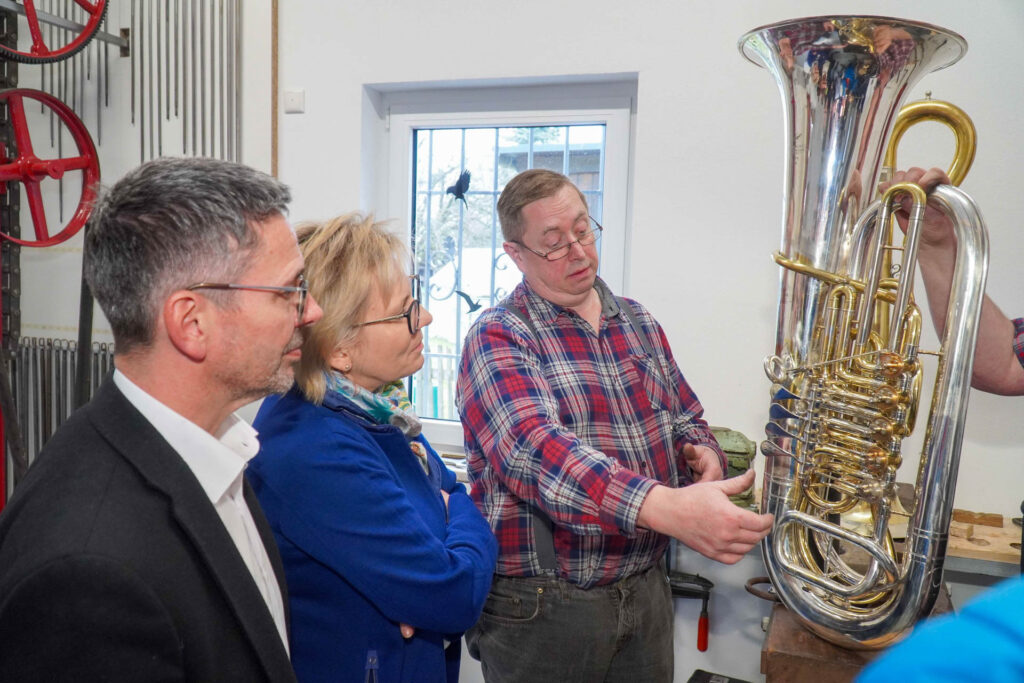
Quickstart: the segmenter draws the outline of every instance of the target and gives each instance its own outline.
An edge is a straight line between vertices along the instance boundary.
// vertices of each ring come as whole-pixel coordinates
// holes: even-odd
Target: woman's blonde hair
[[[296,369],[296,381],[306,398],[315,403],[322,403],[326,390],[325,372],[330,371],[330,358],[337,347],[352,345],[359,331],[358,323],[362,320],[373,296],[379,292],[388,294],[400,279],[407,276],[408,251],[400,239],[369,215],[354,212],[331,219],[321,224],[312,223],[300,225],[296,231],[305,262],[305,274],[311,294],[323,310],[323,317],[309,328],[302,349],[301,359]]]

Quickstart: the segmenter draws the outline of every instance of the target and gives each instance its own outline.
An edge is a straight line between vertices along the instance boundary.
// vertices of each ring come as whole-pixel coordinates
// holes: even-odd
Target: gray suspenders
[[[553,537],[553,526],[551,520],[538,507],[532,506],[532,522],[535,544],[535,549],[540,567],[547,573],[557,573],[558,568]],[[646,353],[653,359],[654,353],[649,341],[632,308],[627,302],[619,297],[615,297],[620,311],[624,313],[629,320],[642,344]],[[506,309],[522,321],[530,330],[539,343],[540,336],[532,320],[519,308],[509,304],[509,298],[498,304],[498,307]]]

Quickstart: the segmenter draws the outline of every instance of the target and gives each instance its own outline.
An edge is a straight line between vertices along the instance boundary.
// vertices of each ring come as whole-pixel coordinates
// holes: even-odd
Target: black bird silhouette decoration
[[[446,194],[452,194],[455,199],[464,201],[463,203],[468,205],[464,194],[469,190],[471,175],[470,171],[464,170],[459,177],[456,183],[450,186],[446,190]]]
[[[472,300],[472,298],[466,293],[460,290],[455,290],[455,293],[465,300],[468,306],[468,313],[474,312],[480,308],[481,304]]]

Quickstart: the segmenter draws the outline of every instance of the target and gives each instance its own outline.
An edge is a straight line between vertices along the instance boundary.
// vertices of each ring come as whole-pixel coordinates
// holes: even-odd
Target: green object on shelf
[[[712,432],[726,456],[728,464],[727,478],[738,476],[743,474],[750,468],[756,453],[756,444],[740,432],[724,427],[710,426]],[[744,492],[730,497],[733,502],[741,507],[752,509],[757,508],[754,499],[754,486]]]

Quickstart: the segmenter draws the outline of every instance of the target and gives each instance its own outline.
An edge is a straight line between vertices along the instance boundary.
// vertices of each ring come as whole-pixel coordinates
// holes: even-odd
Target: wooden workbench
[[[1021,557],[1021,528],[1009,520],[1003,518],[1001,527],[957,522],[951,522],[949,532],[948,556],[1019,565]]]
[[[878,655],[878,651],[849,650],[835,645],[819,637],[801,625],[783,605],[777,603],[773,608],[761,653],[761,673],[765,674],[766,683],[848,683],[854,679],[865,665]],[[952,610],[948,589],[944,586],[938,597],[932,614],[940,614]]]

